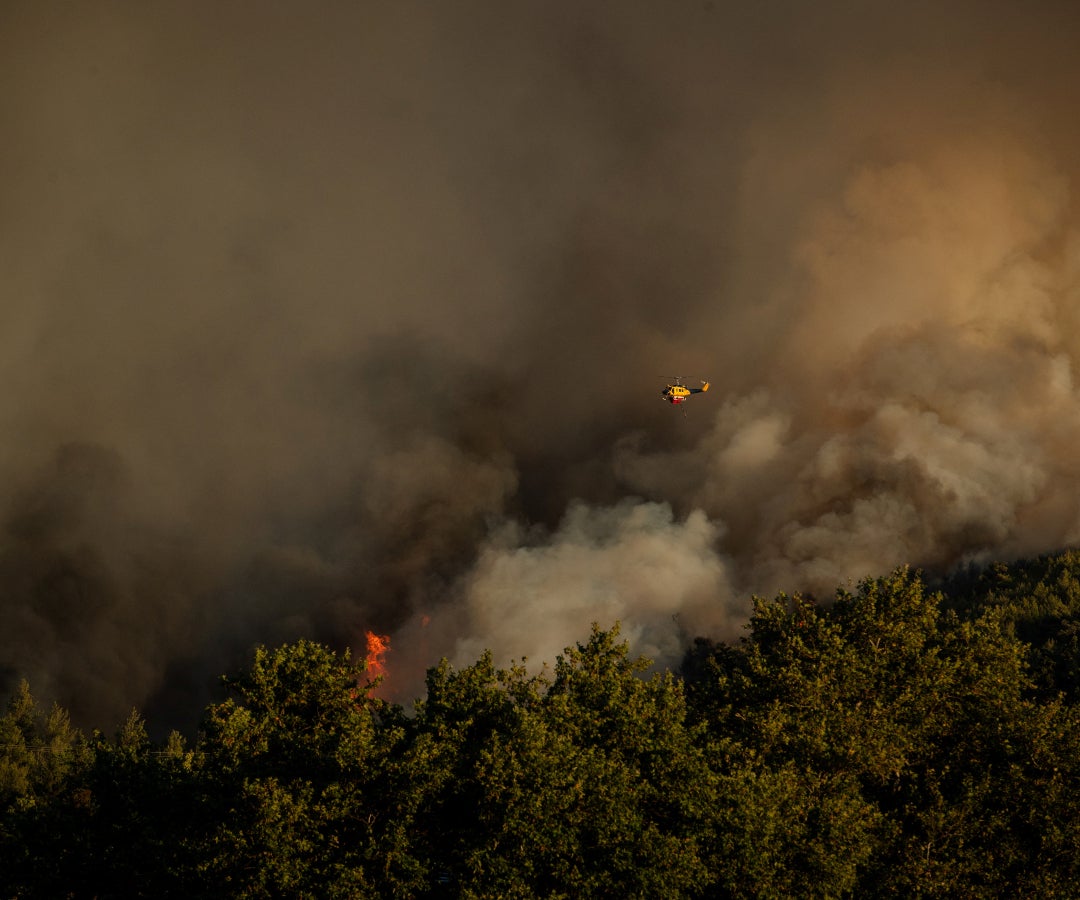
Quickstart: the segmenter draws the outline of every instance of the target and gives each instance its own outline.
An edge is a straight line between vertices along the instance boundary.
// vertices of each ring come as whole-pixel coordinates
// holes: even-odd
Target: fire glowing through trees
[[[384,657],[390,651],[390,639],[388,635],[378,635],[371,631],[365,631],[367,648],[366,659],[367,671],[371,680],[386,677],[386,673]]]

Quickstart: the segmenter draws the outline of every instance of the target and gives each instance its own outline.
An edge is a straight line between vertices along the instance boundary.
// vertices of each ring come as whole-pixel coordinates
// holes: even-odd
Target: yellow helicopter
[[[710,385],[708,381],[701,381],[702,387],[698,388],[690,388],[683,385],[683,380],[680,376],[675,376],[672,383],[668,384],[665,389],[661,391],[661,397],[672,405],[677,406],[683,403],[692,395],[705,392],[709,390]]]

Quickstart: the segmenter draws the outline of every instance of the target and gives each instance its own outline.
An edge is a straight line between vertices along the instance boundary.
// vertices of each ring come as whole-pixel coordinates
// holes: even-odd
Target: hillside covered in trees
[[[964,573],[934,586],[908,570],[869,580],[823,604],[796,595],[757,600],[744,639],[732,645],[698,639],[679,672],[650,673],[648,661],[632,658],[617,630],[598,626],[542,675],[496,668],[488,654],[462,670],[443,663],[428,672],[426,696],[409,711],[376,698],[364,665],[310,641],[257,651],[247,671],[225,680],[229,697],[207,709],[197,738],[151,742],[137,713],[115,736],[77,732],[62,709],[40,709],[25,683],[0,721],[0,894],[4,897],[721,897],[1067,897],[1080,882],[1080,553],[1071,553]]]

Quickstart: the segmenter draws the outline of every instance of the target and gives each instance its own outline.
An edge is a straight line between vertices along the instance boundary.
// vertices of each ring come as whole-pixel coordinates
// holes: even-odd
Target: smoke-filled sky
[[[422,692],[421,671],[444,655],[464,665],[489,646],[499,659],[549,660],[598,623],[620,621],[635,650],[672,665],[695,634],[737,638],[754,594],[833,589],[906,563],[932,570],[1047,551],[1080,541],[1080,208],[1076,196],[1080,165],[1080,16],[1073,3],[520,2],[122,2],[62,4],[14,0],[0,11],[0,689],[25,676],[39,698],[60,700],[85,724],[110,728],[136,706],[152,715],[198,714],[216,675],[236,666],[250,646],[309,636],[362,649],[365,629],[391,635],[388,688],[404,701]],[[658,399],[671,375],[712,381],[681,413]]]

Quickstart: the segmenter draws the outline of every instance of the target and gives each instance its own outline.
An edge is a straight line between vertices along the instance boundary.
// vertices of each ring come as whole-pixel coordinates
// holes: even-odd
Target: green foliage
[[[16,897],[90,896],[98,897],[155,896],[156,886],[171,880],[177,871],[176,858],[183,824],[175,803],[188,797],[187,782],[180,775],[191,766],[189,758],[154,751],[140,716],[134,712],[112,740],[97,732],[88,741],[71,731],[75,765],[69,765],[45,803],[40,796],[31,804],[24,796],[5,821],[24,854],[9,854],[5,869]],[[55,716],[49,718],[66,722],[66,716]]]
[[[760,815],[761,830],[750,828],[744,845],[727,845],[726,860],[751,859],[734,872],[734,882],[757,881],[756,895],[1000,896],[1034,867],[1051,865],[1050,849],[1030,814],[1033,803],[1056,802],[1063,816],[1072,812],[1046,768],[1049,761],[1059,762],[1066,745],[1045,739],[1075,733],[1071,708],[1041,706],[1030,699],[1025,646],[1016,640],[1002,610],[991,607],[975,618],[961,618],[909,571],[901,569],[888,578],[866,580],[854,594],[841,591],[832,605],[825,608],[799,597],[756,601],[748,637],[735,654],[728,648],[706,660],[701,646],[693,660],[695,708],[706,718],[722,766],[742,791],[727,809],[737,823],[756,821],[738,808],[739,798]],[[760,847],[773,859],[772,811],[786,809],[788,851],[773,868],[783,880],[772,880],[752,867]],[[842,825],[825,840],[829,851],[802,822],[834,822],[840,809]],[[1045,760],[1038,772],[1030,770],[1036,747]],[[790,880],[810,872],[807,883]]]
[[[707,878],[698,845],[709,780],[708,770],[685,725],[685,709],[680,686],[670,674],[646,680],[639,677],[647,662],[629,659],[627,645],[595,627],[589,643],[568,649],[556,665],[554,682],[528,677],[522,669],[494,671],[489,656],[459,674],[441,666],[429,683],[430,702],[419,709],[417,728],[455,745],[453,772],[445,779],[431,820],[433,829],[456,835],[456,841],[439,861],[466,897],[678,897],[690,895]],[[467,822],[462,821],[462,810],[471,810]]]
[[[258,648],[250,671],[226,683],[234,696],[210,709],[205,719],[199,772],[216,827],[200,850],[200,876],[204,889],[237,897],[349,897],[380,896],[366,868],[379,865],[379,836],[386,823],[384,769],[386,755],[400,736],[397,730],[377,724],[384,705],[370,697],[364,668],[318,644],[302,641],[273,650]]]
[[[34,700],[27,682],[22,680],[8,704],[7,712],[0,720],[0,871],[10,887],[4,891],[4,897],[14,890],[18,896],[35,896],[34,892],[25,888],[40,881],[34,872],[41,863],[34,852],[36,835],[48,835],[48,825],[55,817],[55,811],[66,807],[80,797],[72,787],[91,763],[92,752],[82,734],[71,726],[67,713],[55,704],[50,712],[44,713]]]
[[[1074,701],[1080,700],[1080,550],[1071,550],[1055,556],[1045,556],[1008,565],[996,564],[983,569],[961,573],[947,583],[953,605],[965,611],[993,607],[1001,609],[1003,622],[1014,628],[1019,639],[1030,646],[1030,664],[1034,684],[1041,695],[1050,698],[1061,692]]]
[[[410,714],[373,696],[364,665],[309,641],[256,651],[248,670],[225,681],[229,696],[208,708],[194,746],[175,733],[157,746],[135,712],[114,735],[81,736],[60,708],[41,712],[25,684],[14,693],[0,724],[0,895],[16,897],[630,897],[811,898],[1069,896],[1080,881],[1080,724],[1072,625],[1080,618],[1080,557],[1068,554],[956,577],[935,593],[909,569],[865,581],[824,605],[798,595],[755,600],[745,637],[734,645],[697,640],[678,678],[632,656],[617,630],[594,629],[541,674],[495,667],[491,652],[460,670],[444,661],[428,672],[426,696]]]
[[[9,703],[6,714],[0,720],[0,808],[27,807],[54,796],[71,774],[86,764],[87,754],[83,736],[72,727],[67,713],[55,704],[48,714],[41,711],[32,697],[28,683],[23,679]]]

